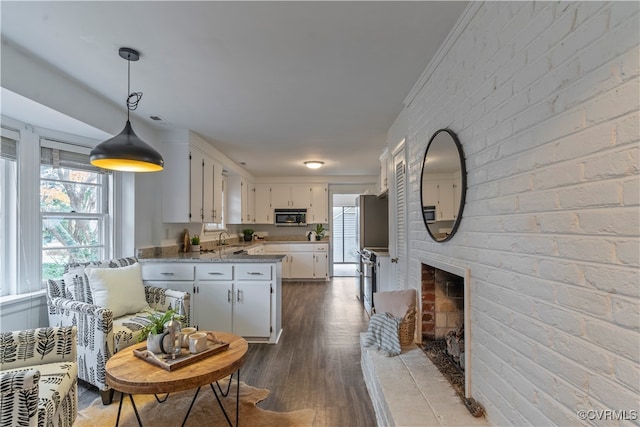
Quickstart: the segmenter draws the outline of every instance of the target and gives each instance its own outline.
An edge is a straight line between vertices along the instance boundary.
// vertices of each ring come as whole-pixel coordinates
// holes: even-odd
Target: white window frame
[[[40,245],[41,255],[44,255],[45,251],[57,249],[58,248],[44,248],[42,245],[42,234],[44,230],[44,221],[47,219],[65,218],[70,219],[94,219],[98,221],[100,240],[100,245],[82,246],[60,246],[59,249],[74,248],[98,248],[99,252],[97,259],[107,259],[112,252],[111,248],[112,212],[112,203],[110,202],[111,188],[111,173],[104,173],[99,176],[99,183],[95,186],[100,187],[97,212],[93,213],[61,212],[40,212]],[[90,148],[79,145],[49,139],[45,138],[41,138],[40,145],[42,147],[89,155]],[[40,266],[42,271],[43,261],[42,257]],[[41,183],[43,178],[39,178]],[[44,278],[40,279],[44,282]]]
[[[19,173],[18,168],[20,146],[19,148],[20,133],[14,130],[3,127],[0,130],[0,135],[5,138],[15,141],[16,145],[16,157],[15,164],[16,174],[15,179],[16,186],[10,190],[7,187],[2,189],[0,205],[0,227],[3,227],[0,231],[0,242],[4,256],[0,259],[2,276],[0,278],[2,282],[0,288],[0,297],[17,293],[18,289],[18,229],[17,225],[18,221],[18,210],[17,206],[18,194],[18,190],[17,185]],[[0,173],[5,174],[1,178],[5,183],[8,177],[9,171],[2,170]]]
[[[22,300],[33,295],[44,293],[45,285],[41,278],[42,264],[42,240],[40,204],[40,140],[61,141],[88,150],[100,142],[94,139],[36,127],[5,116],[1,116],[3,134],[9,131],[14,133],[6,136],[17,141],[17,171],[18,177],[17,202],[17,262],[15,275],[17,279],[9,285],[9,295],[0,296],[0,305],[6,302]],[[105,224],[105,258],[111,258],[122,251],[123,237],[117,236],[113,219],[119,215],[130,215],[131,203],[122,201],[122,185],[131,185],[129,178],[117,172],[110,175],[109,190],[109,217]]]

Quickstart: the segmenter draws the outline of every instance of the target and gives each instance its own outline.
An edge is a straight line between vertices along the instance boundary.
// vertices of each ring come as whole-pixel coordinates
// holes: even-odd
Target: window
[[[17,204],[17,133],[12,139],[3,135],[11,132],[3,130],[0,145],[0,283],[0,296],[16,293],[17,279],[17,257],[18,253],[17,238],[17,217],[18,213]]]
[[[108,253],[109,219],[109,175],[102,170],[91,165],[89,161],[89,150],[85,148],[53,141],[42,140],[40,152],[40,193],[42,265],[41,278],[43,282],[51,278],[59,278],[63,275],[64,266],[71,262],[84,262],[106,258]]]
[[[334,206],[333,209],[332,233],[333,241],[333,263],[357,263],[359,260],[356,236],[356,230],[357,226],[356,221],[356,210],[354,206]]]
[[[227,229],[226,224],[225,212],[226,208],[226,193],[225,189],[227,185],[227,180],[226,175],[223,175],[222,183],[221,202],[221,206],[220,223],[203,223],[202,228],[202,234],[205,235],[208,233],[219,232]]]

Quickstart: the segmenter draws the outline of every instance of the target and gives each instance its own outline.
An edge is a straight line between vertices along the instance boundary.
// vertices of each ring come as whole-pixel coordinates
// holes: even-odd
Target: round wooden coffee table
[[[231,424],[213,384],[219,380],[237,372],[236,419],[236,427],[238,423],[240,369],[246,359],[248,344],[242,337],[228,333],[215,332],[216,336],[222,341],[229,343],[229,349],[205,358],[187,366],[173,371],[168,371],[135,356],[133,350],[146,347],[146,341],[126,348],[113,355],[106,363],[106,383],[115,390],[123,393],[119,406],[116,426],[118,425],[124,394],[128,394],[139,424],[142,425],[132,394],[155,394],[173,393],[186,390],[197,389],[191,407],[195,400],[201,387],[210,384],[216,398],[227,420]],[[187,421],[191,406],[185,417],[183,424]],[[230,387],[232,377],[229,382]]]

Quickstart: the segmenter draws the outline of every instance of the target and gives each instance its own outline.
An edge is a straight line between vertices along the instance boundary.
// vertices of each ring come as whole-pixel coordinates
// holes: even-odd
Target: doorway
[[[359,261],[358,249],[356,239],[356,215],[355,202],[358,194],[333,194],[332,201],[332,228],[331,233],[333,253],[332,264],[333,262],[333,277],[353,277],[357,276]]]

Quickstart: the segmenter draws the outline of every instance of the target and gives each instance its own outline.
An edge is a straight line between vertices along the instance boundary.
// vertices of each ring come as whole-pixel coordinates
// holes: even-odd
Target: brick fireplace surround
[[[376,414],[378,425],[426,425],[443,426],[447,425],[486,426],[488,421],[484,418],[473,418],[449,383],[417,345],[403,347],[401,355],[394,357],[386,357],[372,349],[363,347],[365,333],[361,335],[362,369],[365,380]],[[421,299],[425,313],[417,324],[416,337],[429,336],[443,338],[447,331],[460,327],[460,322],[464,323],[465,331],[465,396],[470,399],[471,379],[471,331],[469,311],[470,303],[469,280],[469,270],[435,259],[421,259]],[[444,284],[436,291],[436,282]],[[440,302],[438,296],[444,297],[449,295]],[[422,288],[427,282],[427,289]]]

